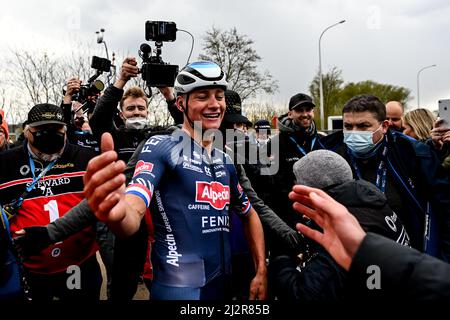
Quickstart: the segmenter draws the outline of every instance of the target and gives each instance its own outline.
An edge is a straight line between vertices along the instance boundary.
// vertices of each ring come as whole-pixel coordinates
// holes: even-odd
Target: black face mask
[[[65,134],[57,131],[51,130],[43,130],[35,132],[31,132],[34,138],[33,146],[43,153],[48,154],[54,154],[59,152],[64,146]]]

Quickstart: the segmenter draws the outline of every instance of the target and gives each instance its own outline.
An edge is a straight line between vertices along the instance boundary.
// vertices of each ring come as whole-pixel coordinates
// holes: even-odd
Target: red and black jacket
[[[25,197],[22,205],[10,221],[12,233],[25,227],[36,226],[44,226],[62,216],[83,199],[83,179],[88,161],[96,154],[89,149],[70,144],[66,144],[63,154],[36,184],[34,189],[29,192]],[[24,263],[30,272],[41,273],[50,273],[65,272],[69,265],[78,265],[93,255],[97,249],[94,230],[89,227],[63,241],[53,245],[38,254],[27,259]],[[34,180],[31,170],[30,157],[27,146],[27,140],[22,146],[0,153],[0,204],[5,205],[17,199]],[[47,167],[48,163],[34,159],[35,173],[36,178],[42,170]]]

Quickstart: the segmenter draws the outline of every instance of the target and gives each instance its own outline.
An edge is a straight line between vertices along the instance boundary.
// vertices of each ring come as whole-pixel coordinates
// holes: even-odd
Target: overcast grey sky
[[[223,29],[235,28],[255,41],[255,48],[262,58],[261,69],[270,71],[279,82],[280,91],[270,99],[275,103],[287,105],[290,96],[299,92],[307,92],[309,84],[318,68],[318,40],[321,32],[328,26],[343,19],[348,21],[327,31],[322,40],[322,69],[324,73],[334,65],[341,70],[345,82],[369,80],[411,88],[413,98],[408,105],[415,107],[417,103],[416,74],[421,67],[433,64],[438,66],[422,72],[420,78],[420,91],[421,105],[437,110],[437,99],[450,98],[450,45],[449,41],[450,21],[450,2],[446,0],[375,0],[371,1],[343,0],[318,1],[306,0],[299,1],[287,0],[246,1],[166,0],[108,1],[74,0],[68,4],[62,1],[47,0],[43,1],[1,1],[0,22],[1,56],[5,57],[8,48],[21,48],[41,50],[63,54],[69,50],[76,50],[68,39],[77,38],[90,43],[103,55],[102,48],[95,41],[95,30],[106,28],[105,39],[110,51],[122,52],[137,56],[137,50],[144,39],[145,20],[160,20],[175,21],[178,28],[187,30],[194,34],[196,40],[193,55],[195,60],[202,48],[202,34],[213,25]],[[164,43],[163,57],[166,62],[184,65],[190,49],[190,36],[178,32],[176,43]]]

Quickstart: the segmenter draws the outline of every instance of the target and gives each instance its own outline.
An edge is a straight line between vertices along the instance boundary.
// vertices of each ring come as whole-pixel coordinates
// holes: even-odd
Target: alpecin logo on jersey
[[[221,210],[230,202],[230,190],[229,186],[225,186],[218,182],[214,182],[196,181],[196,202],[207,203],[211,205],[214,209]]]
[[[134,175],[135,176],[141,173],[151,173],[154,165],[152,164],[154,163],[145,162],[141,160],[139,160],[136,165]]]

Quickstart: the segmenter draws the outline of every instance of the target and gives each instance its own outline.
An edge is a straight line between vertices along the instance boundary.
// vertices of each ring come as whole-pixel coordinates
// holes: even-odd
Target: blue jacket
[[[405,224],[412,226],[408,232],[414,242],[418,243],[416,248],[450,262],[450,183],[442,166],[436,155],[429,146],[397,132],[388,131],[387,136],[388,151],[387,156],[387,166],[388,172],[395,180],[396,187],[401,190],[400,195],[404,205],[410,213],[409,218],[412,220]],[[334,150],[350,162],[346,146],[343,141],[343,132],[339,131],[320,140],[327,149]]]

